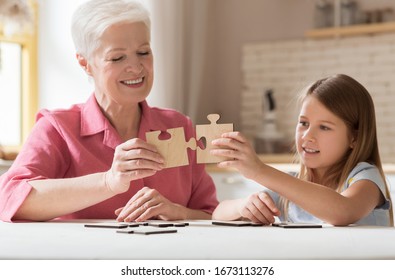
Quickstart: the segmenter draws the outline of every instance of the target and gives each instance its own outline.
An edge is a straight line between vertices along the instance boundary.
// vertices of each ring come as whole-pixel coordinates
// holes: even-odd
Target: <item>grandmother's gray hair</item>
[[[150,31],[151,25],[149,12],[139,1],[133,0],[91,0],[79,6],[73,15],[72,19],[71,30],[72,36],[77,53],[88,59],[99,46],[100,42],[100,38],[107,28],[118,23],[127,23],[142,22],[146,25],[148,30]]]

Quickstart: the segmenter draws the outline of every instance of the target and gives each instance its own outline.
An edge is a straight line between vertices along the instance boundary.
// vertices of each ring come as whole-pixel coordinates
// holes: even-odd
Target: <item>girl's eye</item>
[[[321,124],[320,129],[327,131],[325,130],[330,130],[330,128],[326,126],[322,125]]]
[[[299,122],[300,126],[304,126],[302,127],[308,126],[308,122],[304,121],[301,121]]]

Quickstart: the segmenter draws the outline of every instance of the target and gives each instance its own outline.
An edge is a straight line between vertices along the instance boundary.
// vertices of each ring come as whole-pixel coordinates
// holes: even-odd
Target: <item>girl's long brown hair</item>
[[[389,190],[387,185],[380,158],[377,138],[375,112],[373,101],[368,91],[358,82],[354,79],[344,74],[338,74],[317,81],[307,88],[300,97],[300,104],[304,101],[306,97],[313,96],[319,100],[325,107],[338,117],[342,119],[355,140],[355,145],[336,163],[330,168],[323,177],[325,181],[319,183],[340,192],[342,187],[353,168],[360,162],[367,162],[377,167],[384,181],[386,190],[386,196],[390,198]],[[314,181],[312,170],[303,165],[299,159],[300,167],[298,178],[309,181]],[[284,215],[287,219],[289,201],[282,198],[282,206]],[[390,208],[390,224],[393,225],[392,212]]]

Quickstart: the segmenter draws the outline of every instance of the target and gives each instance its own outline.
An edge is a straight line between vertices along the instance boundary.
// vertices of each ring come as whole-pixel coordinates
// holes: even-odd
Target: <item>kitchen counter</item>
[[[280,155],[259,155],[260,160],[268,165],[285,172],[299,172],[299,164],[292,163],[294,159],[293,155],[287,154],[282,154]],[[206,164],[206,170],[211,173],[220,172],[236,172],[236,170],[232,168],[221,168],[217,167],[217,164]],[[395,163],[383,163],[383,169],[385,174],[391,175],[395,175]]]

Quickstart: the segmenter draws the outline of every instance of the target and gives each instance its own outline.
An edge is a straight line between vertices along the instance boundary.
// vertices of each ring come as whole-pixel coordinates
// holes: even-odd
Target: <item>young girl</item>
[[[260,223],[269,224],[275,221],[274,217],[279,216],[281,221],[298,222],[327,223],[335,225],[348,225],[354,223],[358,224],[388,226],[393,225],[390,196],[381,164],[377,142],[374,104],[368,92],[360,83],[346,75],[335,75],[318,81],[311,85],[301,98],[301,109],[295,135],[295,143],[301,166],[300,171],[297,177],[279,171],[261,162],[250,144],[240,132],[226,133],[212,143],[219,147],[211,152],[216,155],[229,158],[217,165],[221,167],[230,167],[235,168],[246,177],[255,181],[268,188],[271,191],[257,193],[245,198],[220,202],[213,214],[213,219],[226,220],[248,219]]]

